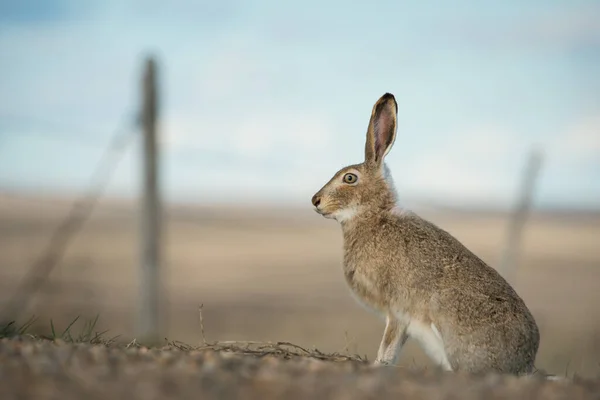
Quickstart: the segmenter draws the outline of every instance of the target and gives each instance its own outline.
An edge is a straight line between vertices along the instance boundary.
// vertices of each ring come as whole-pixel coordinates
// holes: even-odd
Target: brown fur
[[[394,143],[396,132],[397,104],[392,94],[385,94],[374,105],[367,134],[364,162],[341,169],[313,198],[313,203],[320,214],[341,221],[344,241],[344,274],[347,283],[359,301],[386,317],[386,327],[376,361],[379,365],[393,363],[408,334],[422,331],[436,340],[440,337],[447,361],[437,361],[446,369],[475,372],[488,371],[522,374],[532,373],[539,344],[539,333],[535,320],[522,300],[515,291],[501,276],[446,231],[412,213],[398,212],[396,195],[383,159]],[[342,180],[347,172],[357,175],[358,180],[350,185]]]

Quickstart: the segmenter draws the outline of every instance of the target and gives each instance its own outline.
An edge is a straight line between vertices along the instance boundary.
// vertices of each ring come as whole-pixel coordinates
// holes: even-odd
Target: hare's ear
[[[385,93],[374,105],[368,129],[365,150],[365,163],[374,167],[379,167],[383,164],[383,160],[393,145],[396,136],[397,120],[397,104],[393,95],[389,93]]]

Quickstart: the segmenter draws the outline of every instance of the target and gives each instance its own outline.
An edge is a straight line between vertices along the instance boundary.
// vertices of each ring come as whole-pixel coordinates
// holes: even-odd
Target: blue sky
[[[0,3],[0,189],[24,189],[38,193],[82,191],[114,130],[138,108],[140,72],[144,55],[152,51],[160,62],[162,159],[161,183],[170,201],[261,201],[304,204],[341,166],[362,160],[366,127],[373,103],[385,92],[394,92],[399,105],[398,137],[387,159],[402,199],[428,199],[442,203],[511,205],[529,149],[536,144],[546,153],[535,199],[538,206],[587,207],[600,205],[600,72],[600,4],[596,1],[536,1],[508,0],[501,2],[461,1],[288,2],[268,1],[137,1],[24,0]],[[140,189],[138,142],[128,152],[114,176],[109,193],[134,197]]]

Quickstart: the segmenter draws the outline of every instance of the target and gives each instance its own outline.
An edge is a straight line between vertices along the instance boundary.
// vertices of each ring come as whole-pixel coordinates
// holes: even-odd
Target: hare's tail
[[[541,375],[545,380],[554,381],[567,381],[569,378],[565,376],[560,376],[552,374],[547,373],[545,370],[535,368],[535,371],[532,373],[528,375],[531,376],[539,376]]]
[[[554,375],[548,375],[544,378],[547,380],[556,381],[565,381],[569,379],[567,377],[563,377]]]

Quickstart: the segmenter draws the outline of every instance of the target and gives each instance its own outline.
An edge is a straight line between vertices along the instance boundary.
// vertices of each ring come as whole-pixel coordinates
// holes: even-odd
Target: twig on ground
[[[178,341],[172,341],[167,344],[183,351],[203,351],[207,350],[229,352],[260,357],[272,355],[288,359],[298,357],[306,357],[326,361],[352,361],[364,363],[368,362],[366,358],[358,355],[342,354],[336,352],[328,354],[316,349],[309,350],[301,346],[285,341],[272,342],[268,341],[218,341],[210,343],[206,340],[204,329],[203,308],[204,304],[200,304],[198,312],[202,343],[200,347],[194,347]]]
[[[174,347],[187,351],[191,350],[204,351],[208,350],[237,353],[244,355],[251,355],[261,357],[272,355],[288,359],[300,357],[304,357],[312,358],[324,361],[351,361],[363,363],[368,362],[364,358],[358,355],[348,355],[336,353],[324,353],[317,349],[309,350],[303,347],[289,342],[281,341],[277,342],[245,341],[218,341],[195,348],[184,344],[180,342],[170,342]]]
[[[207,346],[207,342],[205,336],[203,320],[203,316],[202,312],[203,308],[203,304],[202,303],[199,307],[199,320],[201,332],[202,342],[203,342],[203,346]]]

